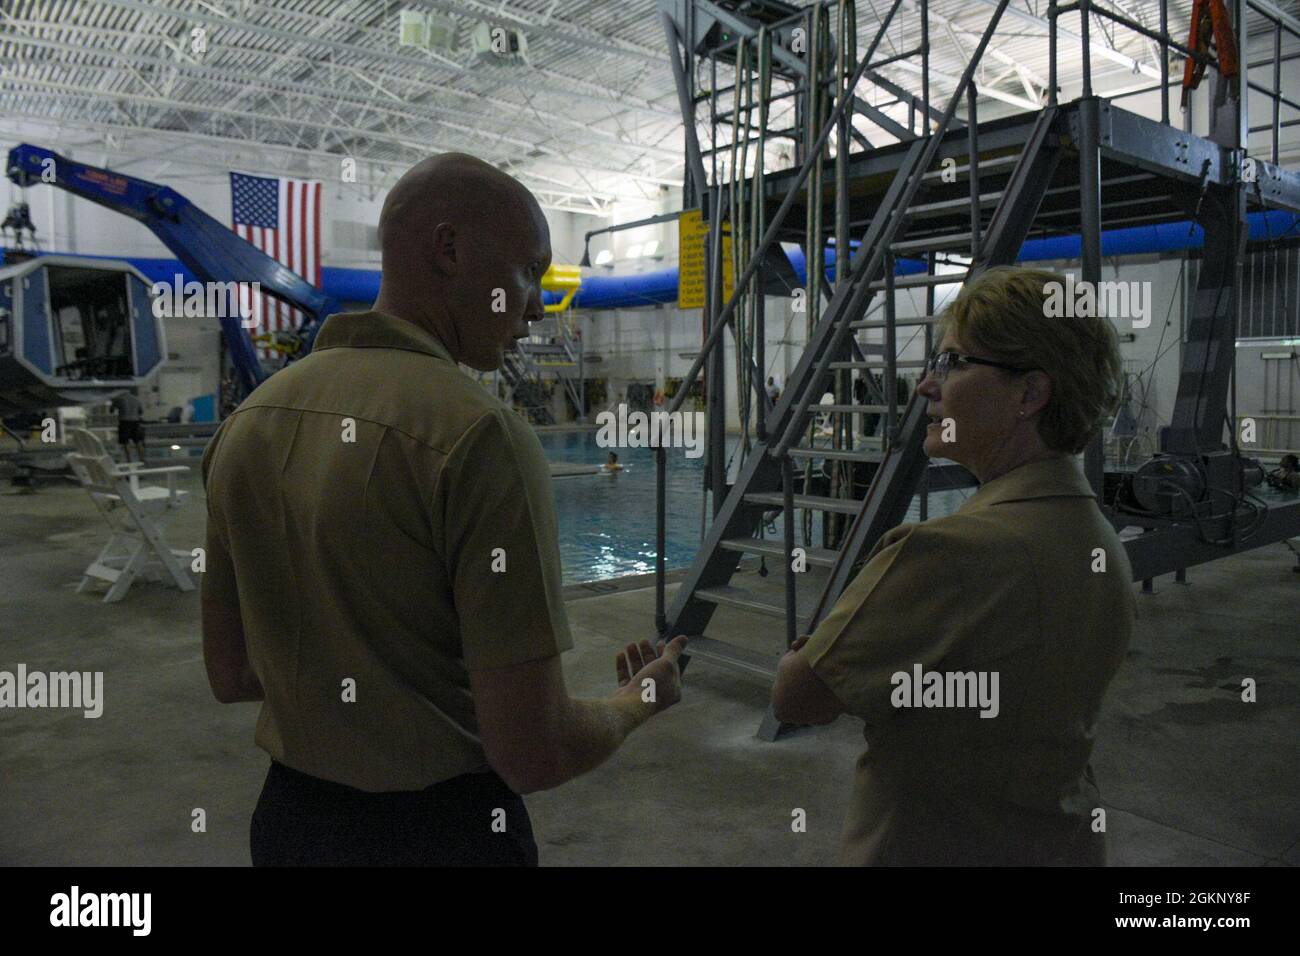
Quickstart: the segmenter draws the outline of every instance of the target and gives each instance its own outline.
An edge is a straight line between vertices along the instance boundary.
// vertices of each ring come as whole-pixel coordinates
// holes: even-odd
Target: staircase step
[[[946,182],[945,173],[950,178],[955,177],[955,181],[963,181],[969,179],[970,163],[946,170],[941,168],[924,173],[921,183],[931,185],[937,182]],[[1020,155],[1012,155],[987,160],[979,161],[978,170],[981,176],[1011,171],[1020,160]]]
[[[908,208],[907,215],[909,219],[923,218],[947,214],[969,209],[971,199],[967,196],[953,199],[920,204]],[[979,199],[981,207],[995,205],[1001,198],[1004,193],[1001,190],[982,194]]]
[[[940,317],[931,315],[906,318],[898,317],[894,323],[895,328],[912,327],[929,325],[934,326]],[[888,323],[883,320],[857,320],[849,324],[849,329],[869,329],[876,328],[883,329],[888,327]]]
[[[879,414],[883,413],[887,410],[887,406],[869,404],[865,405],[847,404],[828,404],[824,405],[811,405],[807,408],[809,413],[856,413]],[[905,403],[895,407],[900,413]]]
[[[756,598],[751,591],[730,585],[721,585],[713,587],[696,589],[694,597],[717,604],[776,617],[785,618],[785,606]],[[693,653],[694,641],[689,652]]]
[[[930,275],[922,274],[898,276],[894,279],[894,289],[921,288],[949,284],[957,284],[964,283],[968,272],[963,270],[958,272],[938,275]],[[886,289],[886,283],[884,279],[870,283],[869,289],[878,291]]]
[[[898,255],[913,255],[918,252],[936,251],[969,248],[971,244],[971,233],[968,231],[959,233],[904,240],[893,243],[890,247],[891,251]]]
[[[789,449],[789,456],[797,458],[839,460],[870,462],[882,462],[885,456],[881,450],[877,448],[840,449],[824,448],[810,448],[802,446],[796,446]]]
[[[870,446],[877,449],[883,446],[883,436],[857,436],[856,441],[861,445],[866,446]],[[809,407],[809,412],[822,412],[833,407],[829,405],[821,406],[815,405]],[[831,446],[827,446],[814,448],[818,451],[831,451]],[[863,406],[836,406],[842,408],[849,407],[854,409],[855,411]],[[855,449],[858,451],[868,450],[867,448],[862,447]]]
[[[796,508],[825,511],[852,515],[856,515],[860,510],[861,502],[851,499],[839,499],[817,496],[797,494],[792,497]],[[743,500],[757,504],[762,504],[778,508],[783,507],[784,503],[783,493],[778,492],[746,493]]]
[[[785,555],[783,542],[777,539],[737,538],[730,538],[721,540],[719,544],[722,549],[774,557],[783,560]],[[821,548],[805,548],[808,565],[832,568],[837,557],[837,551]]]
[[[687,647],[686,654],[704,661],[729,667],[769,679],[775,678],[780,655],[776,653],[765,654],[714,639],[703,637],[692,637]],[[781,614],[785,613],[783,608]]]

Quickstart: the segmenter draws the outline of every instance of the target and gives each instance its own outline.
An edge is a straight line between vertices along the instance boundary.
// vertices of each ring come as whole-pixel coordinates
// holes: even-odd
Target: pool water
[[[575,584],[628,575],[652,573],[655,569],[656,485],[653,449],[646,448],[615,448],[625,470],[613,476],[598,475],[557,478],[552,483],[556,501],[564,584]],[[666,533],[665,564],[668,569],[688,567],[694,559],[702,537],[701,520],[709,501],[703,489],[705,458],[687,459],[684,449],[670,449],[666,464]],[[605,463],[609,450],[598,446],[593,431],[539,432],[538,437],[550,462],[599,465]],[[932,518],[952,513],[974,489],[931,492],[928,511]],[[919,499],[914,499],[906,520],[919,521]],[[814,542],[820,542],[820,515],[814,525]],[[728,456],[735,452],[735,439],[729,442]],[[802,542],[801,530],[796,525],[796,538]]]
[[[556,478],[552,483],[556,501],[564,584],[582,583],[619,576],[652,573],[655,569],[656,488],[654,454],[650,448],[615,448],[624,471],[611,476],[598,475]],[[666,461],[666,564],[669,569],[690,565],[699,546],[703,495],[704,457],[689,460],[682,449],[670,449]],[[605,463],[609,450],[597,445],[595,431],[541,432],[538,436],[549,461],[598,465]]]

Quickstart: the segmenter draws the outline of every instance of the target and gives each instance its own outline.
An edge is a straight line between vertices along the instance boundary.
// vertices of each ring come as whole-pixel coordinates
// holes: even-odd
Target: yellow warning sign
[[[679,286],[678,309],[702,308],[705,304],[707,243],[710,224],[702,220],[702,209],[684,210],[679,217]],[[722,249],[724,300],[731,296],[734,286],[734,273],[731,256],[731,232],[730,223],[724,223]]]

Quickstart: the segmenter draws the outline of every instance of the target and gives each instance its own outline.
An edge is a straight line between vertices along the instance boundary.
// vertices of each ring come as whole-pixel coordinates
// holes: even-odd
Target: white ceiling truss
[[[167,153],[195,162],[341,180],[341,160],[354,159],[361,185],[381,189],[406,167],[435,151],[466,150],[508,170],[535,191],[546,207],[605,216],[615,203],[654,201],[683,181],[683,133],[665,42],[653,0],[10,0],[0,0],[0,122],[47,124],[69,143],[103,146],[107,162]],[[1046,0],[1013,0],[975,78],[988,114],[1039,108],[1045,102],[1048,79]],[[936,0],[929,4],[932,97],[942,102],[966,64],[997,0]],[[1099,93],[1159,78],[1159,47],[1140,35],[1097,17],[1089,29]],[[402,11],[426,12],[452,27],[450,44],[436,49],[399,45]],[[469,34],[479,23],[521,31],[527,55],[507,58],[474,54]],[[1080,16],[1074,12],[1060,19],[1059,80],[1066,86],[1078,80]],[[920,43],[917,0],[906,0],[879,53],[883,58]],[[1134,21],[1158,27],[1159,0],[1098,0]],[[891,0],[858,0],[859,50],[864,49]],[[893,63],[881,70],[893,83],[919,94],[921,64],[916,60]],[[1191,0],[1169,0],[1171,33],[1184,33]],[[864,118],[861,127],[873,143],[892,142],[892,136]],[[858,92],[869,103],[886,103],[891,96],[865,84]],[[1296,17],[1300,0],[1275,0],[1275,6]],[[882,107],[893,120],[905,119],[905,105]],[[1182,60],[1173,59],[1169,75],[1179,76]]]

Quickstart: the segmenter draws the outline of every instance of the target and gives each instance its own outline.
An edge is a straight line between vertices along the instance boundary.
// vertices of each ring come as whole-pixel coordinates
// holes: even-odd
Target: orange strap
[[[1236,45],[1230,19],[1222,0],[1210,0],[1214,34],[1220,74],[1226,78],[1235,77],[1238,73],[1238,65]]]
[[[1210,41],[1213,36],[1216,49],[1219,73],[1225,78],[1238,76],[1239,68],[1235,39],[1228,14],[1222,0],[1194,0],[1187,46],[1200,54],[1209,56],[1210,50]],[[1185,61],[1182,85],[1182,104],[1186,107],[1189,90],[1196,89],[1204,75],[1206,64],[1190,56]]]

